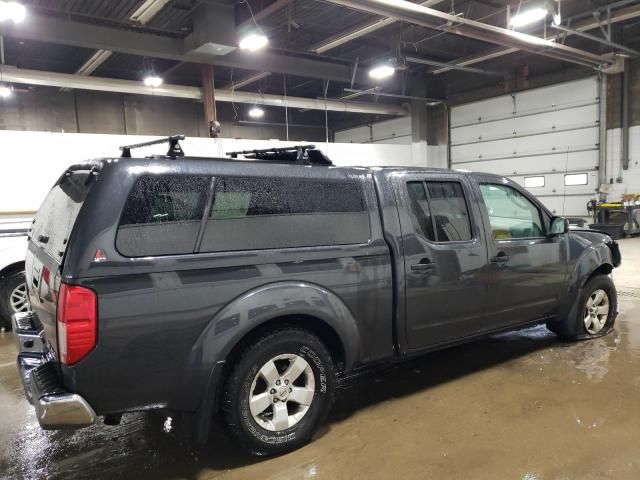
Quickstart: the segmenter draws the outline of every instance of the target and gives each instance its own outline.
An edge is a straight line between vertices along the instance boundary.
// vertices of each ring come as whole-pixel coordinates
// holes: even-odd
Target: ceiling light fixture
[[[372,68],[369,72],[369,76],[374,79],[379,80],[388,78],[395,74],[395,68],[388,64],[381,64],[383,65],[378,65]]]
[[[0,98],[7,98],[11,96],[12,94],[12,89],[8,86],[4,85],[0,85]]]
[[[260,33],[252,33],[242,38],[239,43],[239,46],[242,50],[255,51],[259,50],[265,47],[269,42],[268,38],[264,34]]]
[[[26,10],[25,6],[17,2],[13,1],[0,1],[0,22],[9,20],[15,23],[20,23],[25,19],[26,15]]]
[[[264,115],[264,111],[261,107],[254,106],[254,107],[250,109],[248,113],[251,118],[257,118],[255,119],[262,118]]]
[[[163,83],[163,79],[155,74],[151,73],[146,76],[143,81],[145,85],[149,87],[156,88],[162,85]]]
[[[517,14],[512,17],[509,22],[509,26],[516,28],[522,27],[543,19],[547,16],[548,12],[545,8],[537,7],[538,8],[533,8]]]

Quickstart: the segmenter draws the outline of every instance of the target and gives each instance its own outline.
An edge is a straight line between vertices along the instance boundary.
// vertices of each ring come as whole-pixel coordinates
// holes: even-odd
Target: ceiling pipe
[[[156,88],[148,87],[137,81],[84,76],[80,75],[23,69],[12,67],[0,67],[0,73],[4,82],[23,84],[100,91],[179,98],[197,100],[202,101],[202,89],[198,87],[166,84]],[[279,107],[298,108],[314,110],[323,110],[342,112],[381,115],[404,116],[408,113],[402,106],[360,102],[350,102],[332,99],[316,99],[287,96],[286,100],[282,96],[266,94],[258,94],[240,91],[232,91],[228,89],[216,89],[216,102],[230,102]]]
[[[606,57],[527,34],[487,24],[412,3],[405,0],[325,0],[331,3],[370,13],[392,17],[413,24],[436,30],[442,31],[508,47],[516,48],[549,57],[594,68],[611,63]],[[437,20],[444,21],[437,24]]]
[[[518,51],[520,49],[514,48],[508,48],[504,49],[498,48],[489,51],[455,60],[450,63],[460,66],[465,66],[472,65],[507,55]],[[619,10],[612,14],[609,20],[611,24],[617,23],[636,18],[640,15],[640,5],[634,5],[634,6]],[[571,27],[578,32],[583,32],[595,29],[601,26],[600,20],[592,18],[588,18],[575,24]],[[431,72],[435,75],[445,73],[455,67],[447,67],[439,68]],[[554,35],[548,38],[551,40],[557,40],[563,35],[572,35],[571,31],[566,33]],[[612,4],[609,7],[613,8],[614,5],[620,6],[630,3],[629,2],[617,2],[622,5]]]

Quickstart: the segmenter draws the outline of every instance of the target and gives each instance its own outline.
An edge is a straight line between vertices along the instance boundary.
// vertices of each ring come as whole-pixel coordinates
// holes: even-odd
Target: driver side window
[[[487,209],[492,231],[492,239],[497,240],[507,240],[511,239],[541,237],[545,235],[541,219],[540,211],[537,206],[517,190],[507,185],[493,184],[481,184],[480,189]]]

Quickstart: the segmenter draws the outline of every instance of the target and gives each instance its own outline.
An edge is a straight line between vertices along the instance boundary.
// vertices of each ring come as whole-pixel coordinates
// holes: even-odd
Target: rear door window
[[[121,254],[132,257],[194,253],[196,241],[203,215],[212,178],[208,176],[178,175],[142,176],[136,183],[125,204],[117,234],[116,247]]]
[[[88,170],[67,171],[50,191],[35,216],[31,238],[35,243],[39,245],[53,258],[60,261],[65,253],[71,233],[81,207],[93,184],[92,177],[93,173]]]
[[[429,240],[435,242],[467,241],[472,239],[468,209],[462,185],[458,182],[450,181],[434,182],[411,181],[407,183],[411,217],[416,231]]]
[[[316,246],[367,243],[370,235],[369,219],[360,184],[354,181],[336,181],[303,179],[232,177],[218,177],[215,181],[214,195],[200,250],[206,252]]]

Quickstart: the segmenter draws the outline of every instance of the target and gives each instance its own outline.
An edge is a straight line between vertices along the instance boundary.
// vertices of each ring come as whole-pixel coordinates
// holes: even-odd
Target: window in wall
[[[588,175],[585,173],[579,173],[577,174],[565,174],[564,181],[565,186],[588,185]]]
[[[468,209],[461,184],[457,182],[408,182],[407,186],[409,195],[411,216],[416,230],[429,240],[438,242],[461,241],[472,240]]]
[[[354,181],[336,181],[276,178],[218,177],[215,181],[214,196],[200,251],[208,252],[278,248],[366,243],[370,235],[369,219],[360,184]]]
[[[525,177],[524,180],[524,186],[527,188],[531,188],[544,187],[545,185],[545,177],[543,176],[533,176],[529,177]]]
[[[193,253],[210,186],[211,178],[203,176],[179,175],[143,176],[137,181],[126,202],[118,230],[116,242],[117,249],[124,255],[133,257]]]
[[[491,226],[493,238],[497,240],[505,240],[517,238],[526,238],[539,237],[544,236],[540,212],[537,206],[517,190],[507,185],[491,184],[482,184],[480,188],[488,214]]]

